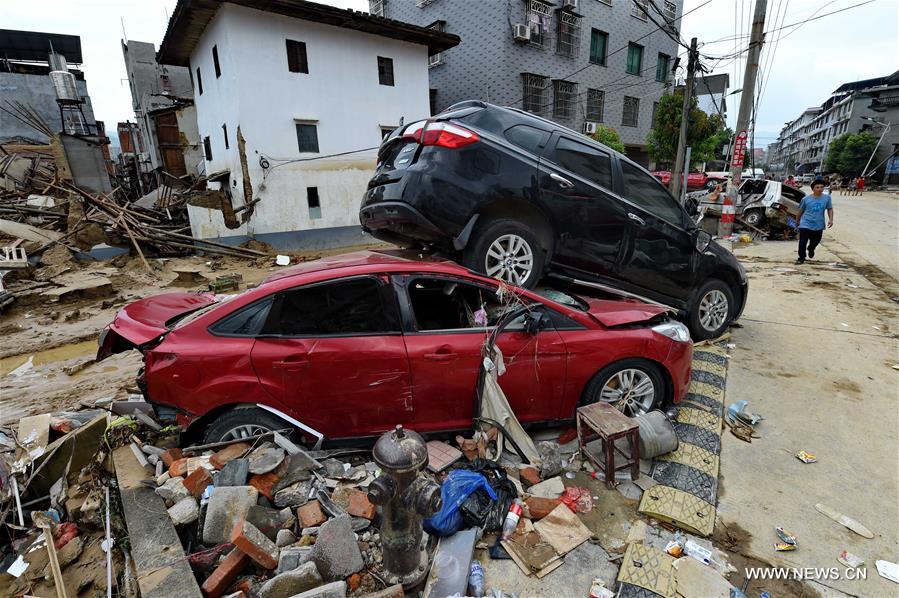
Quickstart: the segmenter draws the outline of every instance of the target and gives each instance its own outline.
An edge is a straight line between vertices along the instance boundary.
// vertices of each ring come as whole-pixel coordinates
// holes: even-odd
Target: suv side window
[[[475,313],[483,306],[487,316],[487,327],[495,326],[506,311],[518,309],[518,305],[509,305],[498,300],[494,289],[453,279],[421,277],[410,280],[408,292],[417,330],[422,331],[477,329],[483,330],[484,326],[475,321]],[[512,322],[507,329],[520,328],[522,322]]]
[[[643,172],[627,162],[620,160],[624,184],[624,195],[630,201],[646,210],[657,217],[679,227],[683,225],[683,212],[669,192],[653,177]]]
[[[362,277],[287,290],[276,295],[262,332],[264,334],[288,336],[345,336],[397,332],[399,328],[394,317],[394,306],[389,300],[390,287],[383,284],[374,277]]]
[[[608,189],[612,189],[612,169],[610,156],[606,153],[591,146],[574,141],[565,137],[559,137],[550,159],[562,167],[582,177]]]
[[[536,154],[540,154],[542,149],[546,145],[551,133],[528,125],[515,125],[505,130],[504,134],[507,140],[516,145],[526,150]]]

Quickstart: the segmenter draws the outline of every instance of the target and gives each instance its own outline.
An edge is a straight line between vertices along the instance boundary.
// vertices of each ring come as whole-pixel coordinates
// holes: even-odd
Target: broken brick
[[[247,484],[255,488],[264,496],[271,501],[274,495],[273,489],[280,479],[276,472],[268,472],[270,473],[252,475]]]
[[[212,476],[210,472],[202,467],[195,470],[191,473],[183,480],[183,484],[194,497],[200,497],[203,493],[208,485],[212,484]]]
[[[211,456],[210,463],[217,469],[222,469],[226,464],[234,459],[242,457],[251,447],[246,443],[236,443],[222,449]]]
[[[372,520],[376,513],[376,506],[370,502],[366,493],[356,489],[352,489],[347,493],[348,503],[346,509],[347,513],[355,517],[359,517]]]
[[[275,569],[278,564],[278,557],[279,551],[278,547],[253,525],[243,519],[236,524],[231,535],[231,543],[248,555],[259,565],[266,569]]]
[[[541,478],[539,473],[537,469],[533,467],[526,467],[519,469],[519,478],[528,485],[533,485],[537,484],[541,482]]]
[[[559,445],[566,444],[577,438],[577,429],[573,427],[569,427],[561,433],[557,440]]]
[[[531,518],[532,520],[539,520],[546,516],[560,504],[561,504],[561,500],[557,498],[547,498],[532,496],[524,500]]]
[[[239,549],[235,548],[225,557],[221,563],[205,581],[201,587],[203,594],[208,598],[217,598],[221,596],[228,587],[236,578],[249,564],[251,560],[249,556]]]
[[[183,458],[183,454],[181,449],[176,447],[167,450],[163,452],[160,456],[165,466],[170,468],[173,463]]]
[[[319,501],[314,499],[297,508],[296,513],[300,523],[300,528],[304,528],[317,527],[324,523],[327,519],[321,508]]]
[[[187,471],[188,459],[182,457],[172,462],[169,466],[168,472],[172,478],[177,477],[185,477]]]
[[[348,577],[346,581],[349,590],[354,591],[360,587],[362,582],[362,575],[358,573],[354,573]]]

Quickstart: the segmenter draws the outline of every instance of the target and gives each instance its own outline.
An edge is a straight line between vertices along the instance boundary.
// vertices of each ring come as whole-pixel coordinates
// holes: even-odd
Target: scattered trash
[[[615,593],[605,586],[605,582],[599,577],[593,579],[589,594],[589,598],[614,598]]]
[[[810,463],[814,463],[818,461],[815,455],[804,450],[802,450],[795,454],[796,458],[807,464]]]
[[[824,504],[819,503],[814,506],[819,512],[827,516],[836,522],[846,527],[857,534],[869,539],[874,538],[874,534],[863,525],[854,519],[843,514]]]
[[[701,546],[692,540],[687,540],[684,544],[684,553],[688,556],[706,565],[710,565],[712,562],[712,552]]]
[[[484,595],[484,570],[479,560],[472,560],[468,581],[468,595],[477,598],[482,598]]]
[[[861,567],[865,562],[863,559],[854,554],[845,550],[840,553],[837,560],[846,567],[856,569]]]
[[[779,526],[774,529],[781,542],[775,544],[775,548],[779,551],[794,550],[798,547],[798,543],[794,534]]]
[[[290,256],[278,254],[275,260],[276,265],[281,266],[288,266],[290,263]]]
[[[585,513],[591,511],[593,507],[593,502],[589,488],[575,487],[567,487],[561,496],[561,501],[575,513]]]
[[[883,560],[877,560],[875,563],[878,574],[887,579],[896,583],[899,583],[899,564]]]

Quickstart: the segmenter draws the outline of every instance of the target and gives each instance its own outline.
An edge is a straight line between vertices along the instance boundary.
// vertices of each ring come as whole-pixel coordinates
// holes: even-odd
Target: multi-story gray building
[[[769,163],[774,171],[789,174],[821,171],[831,142],[842,134],[866,131],[883,138],[871,165],[872,170],[899,151],[899,114],[899,71],[887,76],[846,83],[834,90],[828,99],[819,106],[808,108],[797,118],[785,124],[777,140],[772,145],[773,154],[769,156]]]
[[[678,51],[678,19],[682,14],[683,0],[492,0],[475,2],[467,0],[370,0],[370,13],[460,35],[461,45],[430,58],[431,109],[435,112],[461,100],[476,99],[525,109],[578,131],[591,132],[598,123],[618,130],[630,158],[647,165],[646,138],[651,126],[655,105],[673,78],[672,71]]]

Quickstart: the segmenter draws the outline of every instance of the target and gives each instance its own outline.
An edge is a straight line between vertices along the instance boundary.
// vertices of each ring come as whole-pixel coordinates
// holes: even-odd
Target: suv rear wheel
[[[716,279],[711,279],[702,286],[696,295],[689,315],[688,322],[691,333],[694,340],[703,340],[715,338],[721,335],[730,323],[732,317],[734,304],[733,294],[729,287],[723,281]]]
[[[501,219],[488,222],[478,228],[471,243],[466,247],[463,257],[464,264],[476,271],[512,284],[526,288],[533,288],[542,276],[545,263],[545,253],[536,234],[524,223],[507,219]]]

